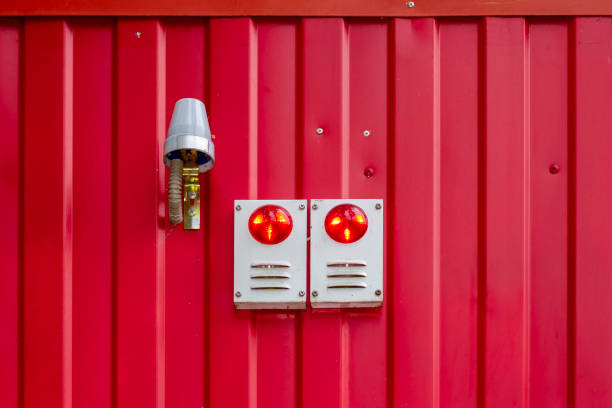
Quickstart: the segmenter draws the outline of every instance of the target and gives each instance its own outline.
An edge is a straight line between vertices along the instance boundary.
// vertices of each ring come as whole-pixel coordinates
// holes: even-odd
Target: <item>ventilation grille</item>
[[[328,273],[327,274],[327,289],[363,289],[368,287],[365,278],[367,278],[367,273],[365,269],[367,266],[367,262],[363,260],[339,260],[335,261],[327,262]]]
[[[291,266],[290,262],[280,261],[278,262],[259,262],[251,264],[251,271],[250,278],[251,284],[250,289],[258,291],[273,290],[288,290],[292,287],[289,282],[291,278],[290,269],[291,271]]]

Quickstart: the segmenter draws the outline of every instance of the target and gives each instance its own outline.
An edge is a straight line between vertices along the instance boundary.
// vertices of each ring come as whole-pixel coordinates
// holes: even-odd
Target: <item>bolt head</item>
[[[376,203],[375,206],[376,209],[379,210],[382,208],[382,204],[380,203]]]
[[[300,291],[299,292],[299,296],[301,297],[305,296],[305,292],[302,290]]]
[[[317,128],[316,131],[316,133],[320,135],[323,134],[323,129],[321,128]]]
[[[415,3],[412,1],[410,1],[405,4],[410,8],[411,8],[415,7]]]
[[[305,204],[299,204],[299,210],[304,210],[305,208]]]
[[[312,291],[312,295],[313,297],[317,297],[318,296],[318,292],[316,291]]]
[[[364,130],[363,132],[363,136],[367,137],[371,135],[369,134],[371,134],[369,130]]]
[[[240,211],[242,209],[241,205],[236,205],[236,208],[235,206],[236,211]]]
[[[188,194],[188,198],[191,199],[195,199],[196,197],[196,193],[194,191],[190,191]]]
[[[559,173],[560,169],[560,165],[558,164],[553,164],[549,166],[549,171],[551,174],[555,174]]]
[[[241,292],[239,291],[238,290],[235,294],[236,297],[241,297]]]
[[[380,289],[377,289],[375,292],[376,295],[379,296],[383,293],[382,292]]]
[[[138,31],[137,33],[136,31],[136,34],[137,38],[141,38],[142,33]]]
[[[317,204],[313,204],[312,207],[313,210],[317,210],[318,209],[318,205]]]
[[[364,168],[364,176],[367,178],[369,178],[373,177],[374,173],[374,169],[370,168],[366,168],[365,170]]]
[[[192,217],[196,215],[196,211],[193,209],[189,209],[188,213],[190,217],[191,215]]]

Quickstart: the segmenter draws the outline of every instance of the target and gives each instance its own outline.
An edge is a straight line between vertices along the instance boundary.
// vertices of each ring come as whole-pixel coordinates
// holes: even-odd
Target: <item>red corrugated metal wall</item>
[[[212,407],[612,407],[612,217],[612,112],[612,18],[354,19],[328,18],[142,18],[0,19],[0,203],[3,231],[0,235],[0,405],[7,408]],[[235,311],[233,305],[233,199],[298,198],[386,198],[385,301],[381,310]],[[216,169],[203,176],[203,229],[196,232],[170,227],[166,215],[166,170],[161,161],[162,144],[175,100],[192,96],[206,101],[217,148]]]

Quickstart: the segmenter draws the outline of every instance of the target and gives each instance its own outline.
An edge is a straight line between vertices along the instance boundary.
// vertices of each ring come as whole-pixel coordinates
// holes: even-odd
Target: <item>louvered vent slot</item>
[[[348,282],[344,282],[342,283],[329,283],[327,287],[331,289],[354,289],[367,288],[367,284],[364,282],[358,282],[352,283]]]
[[[258,262],[260,263],[255,263],[251,264],[251,268],[254,269],[286,269],[291,267],[291,264],[288,262]]]
[[[326,263],[329,270],[327,274],[328,281],[327,288],[334,289],[356,289],[367,288],[367,284],[362,280],[368,276],[364,268],[367,266],[367,262],[363,260],[338,260]]]
[[[333,278],[363,278],[367,277],[367,275],[365,271],[348,271],[346,272],[332,272],[327,274],[328,277]]]
[[[289,290],[290,286],[287,284],[269,284],[265,285],[251,286],[252,291],[253,290]]]

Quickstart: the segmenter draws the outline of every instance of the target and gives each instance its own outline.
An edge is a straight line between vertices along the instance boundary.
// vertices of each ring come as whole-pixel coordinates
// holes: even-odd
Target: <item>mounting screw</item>
[[[313,204],[312,207],[313,210],[317,210],[318,209],[318,205],[317,204]]]
[[[305,204],[299,204],[299,210],[304,210],[305,208]]]
[[[374,169],[370,168],[366,168],[364,171],[364,176],[367,178],[371,178],[374,174]]]
[[[376,209],[379,210],[383,207],[382,206],[380,203],[376,203],[375,206]]]
[[[363,136],[367,137],[371,134],[369,130],[364,130],[363,132]]]
[[[299,292],[299,296],[301,297],[305,296],[305,292],[302,290],[300,291]]]
[[[318,292],[316,291],[312,291],[312,295],[313,297],[317,297],[318,296]]]
[[[316,131],[316,133],[320,135],[323,134],[323,129],[321,128],[317,128]]]
[[[188,194],[188,198],[191,199],[195,199],[196,197],[196,193],[194,191],[190,191]]]
[[[241,297],[241,292],[239,291],[238,290],[235,294],[236,297]]]
[[[379,289],[378,288],[375,292],[375,295],[380,296],[382,293],[383,292]]]
[[[415,7],[415,3],[412,1],[410,1],[405,4],[410,8],[411,8]]]
[[[142,33],[139,31],[137,31],[136,34],[137,38],[141,38]]]
[[[551,174],[555,174],[559,173],[560,169],[560,165],[558,164],[553,164],[549,166],[549,171]]]
[[[188,215],[192,217],[196,215],[196,211],[193,209],[189,209],[188,211]]]
[[[235,211],[240,211],[242,209],[241,205],[237,204],[239,205],[236,205],[235,209],[237,210]]]

